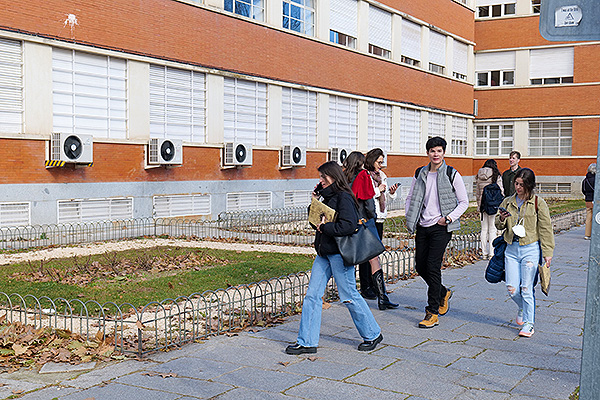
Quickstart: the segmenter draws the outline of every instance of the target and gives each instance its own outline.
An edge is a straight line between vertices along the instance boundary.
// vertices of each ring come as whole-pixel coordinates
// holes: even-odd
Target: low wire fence
[[[185,344],[223,333],[237,331],[246,327],[276,322],[280,317],[298,313],[311,276],[308,271],[244,285],[151,302],[140,308],[127,303],[108,302],[103,304],[90,300],[37,297],[30,295],[0,293],[0,315],[8,321],[67,330],[89,339],[100,331],[104,337],[113,337],[116,352],[141,356],[147,353]],[[302,207],[302,221],[294,208],[290,214],[280,212],[265,216],[258,213],[229,213],[220,216],[218,221],[164,220],[144,219],[83,224],[14,228],[1,230],[3,243],[21,246],[9,248],[25,248],[37,246],[60,245],[148,236],[157,236],[211,238],[231,238],[305,245],[313,241],[313,231],[304,220],[307,211]],[[386,222],[384,242],[389,249],[379,257],[387,280],[406,279],[415,275],[414,258],[414,240],[406,231],[402,221],[390,219]],[[468,232],[473,226],[467,224],[460,233],[454,235],[447,249],[446,258],[479,250],[479,232]],[[583,223],[585,213],[579,212],[583,217],[575,216],[570,213],[561,214],[559,220],[567,224]],[[336,294],[335,281],[331,280],[326,291],[333,298]]]

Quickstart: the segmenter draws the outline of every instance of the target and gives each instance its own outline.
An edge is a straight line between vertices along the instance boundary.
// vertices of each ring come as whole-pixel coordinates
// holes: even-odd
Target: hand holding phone
[[[506,208],[502,207],[498,207],[498,209],[500,212],[506,216],[510,216],[511,215]]]

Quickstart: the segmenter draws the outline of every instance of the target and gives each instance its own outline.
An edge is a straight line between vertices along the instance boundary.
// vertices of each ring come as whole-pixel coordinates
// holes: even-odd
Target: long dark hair
[[[491,169],[492,169],[492,178],[491,182],[495,184],[497,180],[500,175],[501,174],[497,165],[497,162],[493,159],[489,159],[484,163],[483,167],[487,167]]]
[[[365,161],[365,157],[363,153],[356,151],[352,151],[346,158],[343,162],[344,172],[348,183],[353,181],[353,180],[364,167]]]
[[[356,204],[358,204],[354,195],[350,187],[346,177],[343,171],[337,162],[333,161],[330,161],[325,163],[318,167],[318,171],[323,175],[330,177],[333,181],[332,185],[334,190],[337,192],[346,192],[350,194],[354,200]]]
[[[536,185],[535,180],[535,174],[531,169],[527,168],[522,168],[516,173],[515,178],[515,182],[517,178],[521,178],[523,181],[524,190],[526,195],[526,198],[529,199],[532,197],[535,186]]]
[[[384,153],[382,149],[378,148],[376,148],[369,150],[366,155],[364,166],[368,171],[375,171],[374,163],[382,156],[384,156]]]

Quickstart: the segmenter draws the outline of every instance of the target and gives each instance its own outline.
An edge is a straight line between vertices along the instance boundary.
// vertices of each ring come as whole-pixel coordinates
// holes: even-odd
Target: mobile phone
[[[498,207],[498,209],[500,212],[507,213],[509,215],[511,215],[510,212],[506,211],[508,210],[503,207]]]
[[[319,182],[315,188],[314,187],[314,191],[317,195],[318,194],[323,190],[323,187],[321,183]]]

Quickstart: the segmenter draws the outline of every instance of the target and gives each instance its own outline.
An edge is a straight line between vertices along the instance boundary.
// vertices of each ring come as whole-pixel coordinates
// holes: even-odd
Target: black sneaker
[[[378,343],[380,343],[383,339],[383,337],[381,333],[376,339],[369,341],[364,341],[363,343],[359,344],[358,349],[360,351],[369,351],[374,350]]]
[[[287,346],[285,350],[286,353],[292,355],[297,355],[306,353],[311,354],[316,353],[317,351],[317,347],[308,347],[302,346],[297,343],[295,343],[295,344]]]

